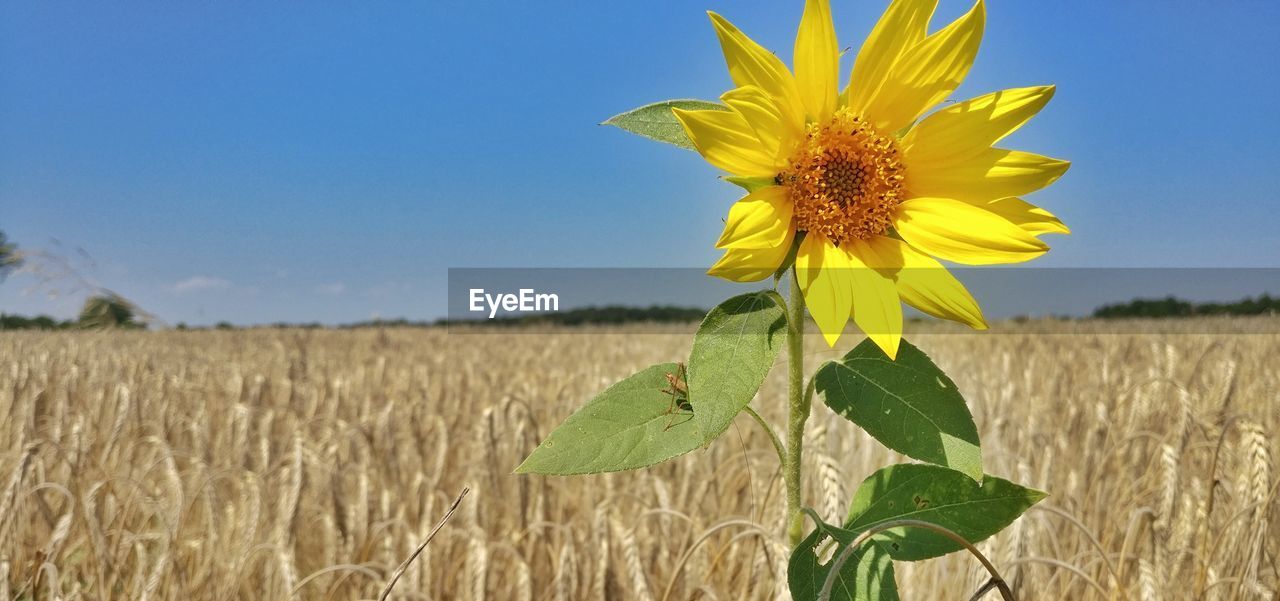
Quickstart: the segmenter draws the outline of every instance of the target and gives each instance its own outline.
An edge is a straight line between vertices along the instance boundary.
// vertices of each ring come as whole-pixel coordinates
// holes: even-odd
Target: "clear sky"
[[[730,85],[704,7],[721,13],[788,59],[802,1],[539,2],[165,3],[6,2],[0,5],[0,229],[24,247],[66,255],[91,279],[132,299],[169,322],[359,321],[373,316],[427,318],[445,313],[446,268],[480,266],[705,267],[718,255],[712,246],[736,191],[694,154],[595,125],[611,115],[644,103],[674,97],[715,98]],[[961,99],[1006,87],[1056,82],[1059,92],[1044,112],[1005,144],[1074,161],[1063,181],[1029,198],[1062,216],[1076,233],[1056,238],[1040,266],[1280,266],[1276,191],[1280,188],[1280,79],[1272,62],[1280,53],[1280,4],[1259,0],[1029,2],[989,0],[987,32],[975,68],[956,96]],[[29,274],[0,282],[0,311],[71,316],[82,298],[47,299]],[[855,51],[886,3],[882,0],[832,0],[838,36]],[[969,1],[943,0],[934,27],[967,10]]]

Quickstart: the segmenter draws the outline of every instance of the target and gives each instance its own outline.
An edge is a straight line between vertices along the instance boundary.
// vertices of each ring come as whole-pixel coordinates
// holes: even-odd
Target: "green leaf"
[[[618,471],[647,467],[683,454],[702,446],[703,441],[691,414],[674,401],[667,375],[679,377],[682,371],[676,363],[665,363],[650,367],[611,386],[567,419],[548,436],[515,471],[521,473],[568,475]]]
[[[777,180],[773,177],[764,176],[758,177],[736,176],[724,176],[723,179],[740,187],[749,193],[753,192],[766,187],[777,185]]]
[[[993,476],[986,476],[980,484],[958,471],[936,466],[919,464],[903,464],[883,468],[862,482],[853,499],[845,528],[856,533],[863,532],[889,520],[910,519],[926,521],[949,529],[972,543],[978,542],[1000,531],[1033,505],[1046,496],[1043,492],[1023,487]],[[956,542],[939,533],[919,528],[891,528],[873,537],[896,560],[912,561],[933,558],[961,549]]]
[[[784,343],[786,328],[785,310],[775,301],[771,290],[735,296],[712,309],[701,324],[695,337],[689,361],[689,400],[692,405],[694,418],[705,442],[710,442],[724,432],[738,413],[752,400],[774,363]]]
[[[889,359],[869,338],[849,352],[842,360],[825,364],[815,375],[816,390],[828,407],[858,425],[886,446],[913,458],[958,470],[978,481],[983,475],[978,433],[965,401],[952,381],[922,352],[903,339],[896,361]]]
[[[822,524],[821,524],[795,548],[788,565],[788,583],[793,601],[812,601],[817,599],[832,569],[832,564],[843,549],[856,540],[856,533]],[[873,540],[855,550],[843,565],[832,589],[831,601],[895,601],[899,599],[893,565],[890,556]],[[836,545],[825,565],[819,561],[819,550],[828,539],[834,540]]]
[[[658,141],[672,144],[687,149],[693,150],[694,146],[688,138],[682,126],[670,109],[677,108],[685,110],[729,110],[724,105],[696,99],[675,99],[649,104],[614,116],[603,122],[602,125],[611,125],[636,134]]]

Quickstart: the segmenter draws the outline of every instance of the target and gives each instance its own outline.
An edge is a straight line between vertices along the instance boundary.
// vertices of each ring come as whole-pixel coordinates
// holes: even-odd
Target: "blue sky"
[[[446,270],[451,267],[590,266],[697,267],[715,260],[714,241],[735,191],[694,154],[595,125],[606,117],[643,103],[673,97],[716,98],[730,83],[703,8],[718,10],[762,43],[788,58],[802,2],[751,2],[111,3],[11,2],[0,5],[0,228],[25,247],[69,256],[85,275],[172,322],[352,321],[381,316],[433,317],[445,312]],[[1074,168],[1055,186],[1030,198],[1065,219],[1076,234],[1052,239],[1054,249],[1038,266],[1278,267],[1276,191],[1280,186],[1280,123],[1274,110],[1280,79],[1268,65],[1280,52],[1280,4],[1259,1],[1101,2],[1044,3],[989,0],[987,33],[976,64],[958,99],[1005,87],[1056,82],[1058,95],[1044,112],[1006,144],[1072,160]],[[50,300],[29,274],[0,283],[0,311],[70,316],[82,299],[72,295]],[[886,3],[834,0],[839,38],[856,50]],[[966,10],[969,2],[943,0],[934,27]]]

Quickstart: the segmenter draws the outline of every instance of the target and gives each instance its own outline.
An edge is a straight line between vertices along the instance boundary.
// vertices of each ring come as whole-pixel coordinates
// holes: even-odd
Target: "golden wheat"
[[[473,491],[423,554],[403,573],[392,599],[754,599],[784,598],[785,545],[782,541],[777,461],[767,437],[746,417],[708,449],[641,472],[573,478],[516,477],[510,471],[557,423],[604,386],[647,364],[682,358],[688,351],[689,333],[620,333],[588,329],[541,333],[425,330],[2,333],[0,339],[0,599],[373,599],[466,485]],[[981,544],[1023,599],[1274,599],[1280,583],[1274,459],[1280,422],[1280,334],[1212,335],[1194,321],[1165,334],[1109,334],[1106,325],[1043,326],[1031,322],[976,336],[924,331],[911,336],[965,391],[983,436],[986,470],[1050,492],[1052,496],[1003,533]],[[860,479],[882,465],[904,460],[819,406],[811,430],[805,497],[823,516],[840,517]],[[904,599],[966,599],[986,578],[968,556],[897,566]],[[784,412],[782,370],[776,370],[753,405],[778,424]],[[811,365],[836,355],[810,337]]]

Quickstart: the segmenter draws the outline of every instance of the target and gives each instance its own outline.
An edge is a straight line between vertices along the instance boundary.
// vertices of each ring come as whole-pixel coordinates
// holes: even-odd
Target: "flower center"
[[[804,142],[790,160],[789,167],[777,176],[776,182],[788,188],[797,230],[821,233],[836,246],[850,239],[866,239],[889,230],[893,211],[903,199],[903,168],[895,137],[881,133],[846,109],[839,109],[828,124],[809,124]]]

